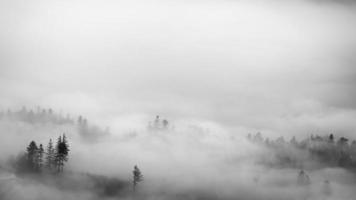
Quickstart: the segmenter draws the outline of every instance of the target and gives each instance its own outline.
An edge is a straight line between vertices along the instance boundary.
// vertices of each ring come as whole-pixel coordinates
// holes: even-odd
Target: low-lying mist
[[[356,144],[356,88],[356,0],[350,0],[104,0],[64,0],[60,1],[42,0],[0,0],[0,200],[109,200],[113,199],[184,200],[212,199],[233,200],[355,200]],[[56,152],[46,151],[51,139]],[[51,160],[50,165],[43,166],[40,159]]]
[[[70,123],[45,122],[45,123],[23,121],[16,118],[1,118],[0,123],[1,138],[0,198],[6,200],[37,199],[156,199],[263,199],[280,200],[293,199],[351,199],[356,193],[352,188],[356,185],[354,172],[349,168],[330,166],[311,158],[309,153],[295,148],[285,148],[302,164],[290,165],[283,165],[279,159],[277,150],[266,145],[252,140],[247,137],[248,130],[237,133],[229,131],[217,123],[211,121],[182,119],[173,121],[166,121],[165,125],[155,125],[156,121],[150,123],[141,119],[132,119],[131,128],[124,128],[96,134],[88,133],[89,141],[83,133],[80,120],[74,120]],[[63,133],[67,136],[70,150],[69,159],[64,168],[64,172],[60,174],[19,174],[13,169],[11,164],[19,154],[24,153],[29,142],[33,140],[46,146],[50,137],[55,141],[57,137]],[[132,171],[135,164],[140,168],[144,178],[138,185],[135,194],[132,190]],[[298,184],[298,175],[302,169],[308,177],[309,184]]]

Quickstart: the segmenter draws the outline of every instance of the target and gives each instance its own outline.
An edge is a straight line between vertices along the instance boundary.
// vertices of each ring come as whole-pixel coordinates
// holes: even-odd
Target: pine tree
[[[137,166],[137,165],[134,166],[133,175],[133,189],[134,193],[135,191],[137,184],[143,180],[143,176],[140,170]]]
[[[44,150],[42,145],[41,143],[37,151],[37,155],[36,155],[37,157],[36,162],[37,166],[36,166],[38,171],[42,170],[43,164],[43,158]]]
[[[57,169],[57,170],[59,173],[61,168],[62,162],[62,158],[60,157],[62,157],[61,153],[60,148],[62,142],[62,138],[60,135],[57,140],[55,152],[55,165]]]
[[[62,141],[62,146],[63,160],[67,162],[68,161],[69,145],[65,134],[63,134]]]
[[[31,141],[28,147],[27,148],[27,156],[28,166],[30,170],[35,170],[37,165],[37,156],[38,148],[35,142],[36,141]]]
[[[68,161],[68,157],[69,147],[68,142],[64,133],[63,136],[58,138],[56,146],[56,156],[55,156],[57,171],[59,172],[63,171],[64,163]]]
[[[54,165],[55,167],[55,151],[53,147],[53,143],[51,138],[47,146],[46,159],[46,164],[45,164],[47,169],[51,170]]]

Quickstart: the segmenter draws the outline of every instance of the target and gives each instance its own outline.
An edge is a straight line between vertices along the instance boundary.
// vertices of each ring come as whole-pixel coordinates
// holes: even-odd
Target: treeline
[[[64,166],[68,160],[69,152],[69,145],[66,137],[64,133],[62,136],[59,136],[55,145],[53,144],[52,139],[50,139],[47,146],[45,151],[42,144],[37,145],[35,141],[31,141],[27,147],[25,153],[21,155],[15,160],[13,164],[15,168],[18,173],[27,173],[58,172],[58,173],[63,172]]]
[[[64,168],[65,163],[69,160],[69,146],[67,138],[65,134],[59,136],[55,145],[53,144],[52,139],[50,139],[45,150],[42,144],[37,145],[36,141],[31,141],[27,147],[25,153],[21,154],[15,159],[10,161],[17,174],[28,174],[57,173],[62,173]],[[93,178],[95,178],[96,182],[100,187],[105,189],[104,193],[109,194],[117,194],[119,187],[122,187],[122,182],[117,182],[118,179],[114,179],[100,178],[100,176],[96,176],[92,175]],[[135,164],[132,174],[132,183],[134,194],[139,183],[143,181],[143,175],[140,169]],[[113,188],[113,186],[118,186],[117,188]]]
[[[78,115],[77,123],[78,131],[80,135],[86,137],[86,138],[95,139],[101,136],[110,134],[109,128],[107,127],[104,129],[103,129],[98,126],[94,125],[90,125],[88,124],[88,120],[80,115],[79,117]]]
[[[148,124],[147,128],[149,131],[153,131],[168,130],[169,128],[169,123],[167,119],[165,119],[161,120],[159,115],[158,114],[153,122],[151,120]]]
[[[268,164],[273,165],[285,166],[298,168],[302,167],[306,155],[308,159],[315,161],[329,167],[337,167],[335,166],[351,169],[356,169],[356,142],[354,139],[351,143],[348,138],[343,137],[335,138],[333,134],[322,136],[316,135],[312,135],[299,141],[293,136],[288,142],[282,137],[272,140],[268,138],[263,138],[261,133],[253,135],[250,134],[247,136],[248,140],[259,145],[262,145],[272,150],[275,160],[271,161],[265,160]]]
[[[45,124],[49,123],[58,125],[62,125],[66,124],[78,126],[77,127],[80,135],[92,138],[94,137],[101,136],[109,134],[109,129],[107,126],[104,130],[98,126],[94,125],[88,123],[88,120],[84,117],[80,115],[75,119],[71,115],[67,114],[64,116],[60,113],[55,112],[52,108],[45,109],[38,106],[35,110],[31,109],[27,109],[26,107],[22,107],[22,109],[15,111],[9,109],[6,111],[0,111],[0,120],[12,120],[19,121],[32,124]]]
[[[0,119],[8,119],[13,120],[20,121],[33,124],[39,123],[46,124],[44,123],[63,124],[74,124],[75,122],[72,117],[68,114],[64,117],[62,114],[54,112],[53,109],[49,108],[48,109],[42,108],[38,106],[35,110],[31,109],[27,109],[26,107],[22,107],[22,109],[13,111],[9,109],[6,111],[1,111],[0,114]]]

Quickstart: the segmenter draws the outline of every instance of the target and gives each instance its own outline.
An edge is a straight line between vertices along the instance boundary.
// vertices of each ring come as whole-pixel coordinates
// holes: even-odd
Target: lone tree
[[[139,182],[143,181],[143,176],[140,170],[137,166],[137,165],[134,166],[133,175],[133,191],[135,192],[136,187]]]

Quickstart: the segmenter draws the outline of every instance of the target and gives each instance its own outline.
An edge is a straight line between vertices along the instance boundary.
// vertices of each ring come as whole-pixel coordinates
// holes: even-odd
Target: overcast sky
[[[38,105],[76,114],[84,114],[97,121],[104,120],[112,121],[116,116],[145,114],[150,115],[160,114],[171,119],[187,118],[214,121],[233,130],[238,127],[279,135],[322,133],[334,132],[339,135],[351,135],[356,132],[356,36],[356,6],[353,1],[309,0],[289,0],[285,1],[271,0],[194,0],[190,1],[168,0],[99,1],[77,0],[51,1],[0,0],[0,109],[19,108],[23,105],[34,107]]]

